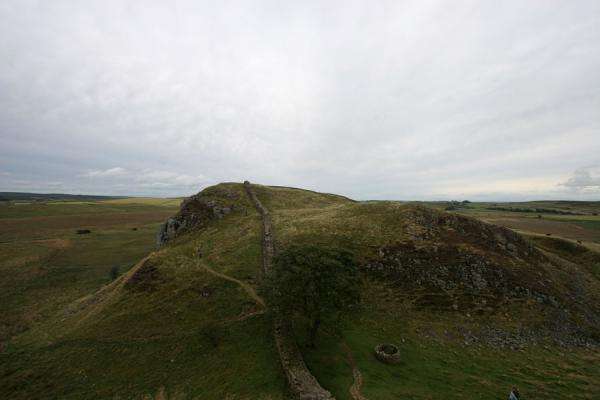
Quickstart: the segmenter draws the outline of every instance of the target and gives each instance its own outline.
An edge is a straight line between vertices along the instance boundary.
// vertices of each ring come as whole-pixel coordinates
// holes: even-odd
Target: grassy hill
[[[262,297],[260,217],[240,184],[228,183],[207,188],[197,197],[202,200],[200,209],[190,201],[177,216],[192,221],[161,249],[151,253],[159,222],[176,213],[172,204],[139,203],[116,200],[73,206],[79,211],[53,211],[0,209],[0,218],[13,229],[5,232],[0,269],[4,289],[13,290],[1,296],[4,333],[0,355],[0,391],[18,400],[31,398],[284,399],[288,394]],[[598,331],[600,327],[600,280],[596,272],[597,253],[593,249],[565,246],[562,237],[524,237],[514,232],[470,217],[420,205],[385,202],[360,203],[340,196],[289,188],[253,185],[258,197],[271,213],[276,248],[280,251],[294,244],[308,243],[349,249],[359,262],[364,285],[362,307],[341,327],[326,326],[315,349],[302,347],[306,363],[322,385],[340,399],[352,399],[358,393],[369,399],[409,398],[416,399],[505,399],[511,386],[518,385],[524,397],[583,399],[600,398]],[[394,365],[383,364],[372,357],[373,346],[387,341],[400,347],[401,363]],[[121,265],[121,275],[112,282],[108,274],[112,265]],[[76,235],[73,229],[90,227],[92,235]],[[363,380],[357,385],[357,370]],[[61,252],[47,249],[62,246]]]

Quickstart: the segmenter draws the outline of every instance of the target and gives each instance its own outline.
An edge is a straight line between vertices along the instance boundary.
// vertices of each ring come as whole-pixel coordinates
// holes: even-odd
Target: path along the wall
[[[275,310],[273,310],[274,324],[274,334],[276,346],[278,351],[283,369],[285,373],[292,393],[297,400],[335,400],[330,392],[321,387],[316,379],[307,368],[297,344],[290,332],[289,323],[286,318]],[[273,257],[275,253],[274,248],[270,215],[268,210],[260,201],[252,188],[250,183],[246,180],[244,187],[253,204],[261,216],[262,224],[263,266],[263,273],[267,276],[271,271]]]

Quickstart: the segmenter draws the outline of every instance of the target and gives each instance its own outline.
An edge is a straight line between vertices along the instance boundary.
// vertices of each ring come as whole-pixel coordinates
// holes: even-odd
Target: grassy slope
[[[583,349],[565,348],[550,346],[531,346],[522,352],[482,345],[465,345],[457,331],[458,327],[475,329],[483,323],[482,319],[468,318],[463,315],[447,315],[413,310],[400,299],[380,295],[385,289],[370,281],[365,292],[365,310],[354,318],[343,332],[343,338],[351,348],[364,380],[362,393],[369,399],[404,398],[417,399],[504,399],[512,385],[517,385],[526,397],[552,398],[593,399],[599,395],[597,365],[600,360],[600,354]],[[308,353],[307,361],[323,384],[335,393],[338,399],[349,399],[348,389],[351,382],[349,366],[337,335],[324,335],[318,351]],[[382,364],[373,357],[372,350],[375,344],[389,342],[399,344],[402,357],[401,363],[397,365]]]
[[[351,348],[364,380],[362,392],[368,399],[409,398],[414,399],[505,398],[511,385],[518,385],[524,395],[545,398],[591,399],[600,396],[600,378],[595,367],[600,360],[600,353],[583,349],[558,347],[546,344],[530,346],[524,351],[501,349],[486,345],[465,345],[462,333],[490,325],[510,329],[537,322],[544,310],[530,302],[514,302],[507,305],[503,313],[474,317],[458,312],[436,312],[415,309],[410,298],[374,279],[366,279],[363,310],[352,318],[341,334],[325,333],[317,350],[306,352],[308,364],[323,385],[334,393],[338,399],[350,399],[348,390],[352,382],[351,368],[344,351],[343,341]],[[410,220],[413,207],[391,202],[353,203],[336,197],[318,196],[309,192],[263,188],[257,192],[270,208],[274,222],[274,233],[279,248],[298,242],[317,242],[346,246],[363,255],[370,255],[380,246],[394,243],[406,237],[407,229],[402,226]],[[403,360],[401,364],[392,366],[379,363],[372,355],[373,346],[382,342],[400,343]]]
[[[172,205],[146,205],[141,209],[132,200],[122,199],[119,208],[105,201],[82,204],[70,202],[53,202],[46,205],[36,204],[20,205],[0,204],[0,222],[3,228],[0,237],[0,318],[4,322],[0,326],[0,343],[53,314],[62,306],[110,281],[110,271],[117,267],[120,273],[125,272],[141,258],[153,249],[159,222],[176,210]],[[82,228],[92,229],[92,234],[78,236],[75,231]]]
[[[258,281],[260,268],[260,232],[259,217],[247,202],[248,212],[235,214],[214,222],[202,233],[184,236],[151,257],[149,263],[157,268],[155,272],[140,276],[136,285],[127,284],[135,273],[148,267],[142,263],[99,293],[76,302],[47,321],[20,335],[7,345],[0,357],[0,392],[11,394],[12,398],[58,398],[62,399],[137,398],[147,395],[165,395],[171,398],[223,399],[281,399],[285,392],[285,386],[271,338],[270,325],[264,314],[251,315],[263,308],[244,289],[235,283],[210,274],[200,263],[252,285]],[[237,193],[242,202],[246,200],[240,184],[219,186]],[[196,256],[199,247],[204,255],[201,260]]]
[[[272,342],[269,321],[259,312],[262,308],[240,285],[209,273],[202,265],[251,285],[260,295],[260,218],[246,199],[241,184],[223,184],[208,190],[207,195],[219,201],[224,191],[237,196],[236,203],[247,209],[210,224],[206,230],[179,238],[149,259],[157,272],[141,276],[141,285],[128,285],[132,275],[146,267],[141,264],[99,294],[82,299],[34,328],[15,337],[0,353],[0,391],[16,398],[141,398],[145,395],[165,395],[169,398],[231,399],[283,399],[286,386]],[[539,317],[540,308],[533,304],[511,304],[503,313],[473,317],[464,314],[415,310],[409,297],[375,279],[365,280],[364,306],[340,332],[325,331],[316,350],[306,352],[307,362],[320,381],[340,399],[348,399],[353,376],[342,343],[348,344],[364,377],[363,394],[371,400],[400,397],[417,399],[506,398],[509,387],[517,383],[526,397],[589,399],[599,397],[600,381],[595,367],[600,361],[599,352],[543,345],[531,346],[523,351],[502,350],[484,345],[465,345],[460,332],[489,324],[515,327]],[[347,246],[367,259],[381,246],[394,243],[420,227],[410,222],[413,208],[391,202],[355,203],[345,198],[288,188],[258,186],[256,192],[273,214],[274,232],[278,249],[297,242],[317,242]],[[383,342],[399,343],[404,361],[394,366],[380,364],[370,354],[374,345]],[[109,244],[108,237],[97,238],[106,251],[92,246],[66,256],[65,266],[97,253],[100,264],[123,237]],[[22,249],[10,247],[13,260],[50,252],[42,242],[22,242]],[[127,217],[132,207],[145,207],[149,204],[135,205],[110,200],[108,207],[124,207],[119,215],[125,234],[135,234]],[[57,232],[72,232],[73,221],[67,219]],[[72,235],[59,238],[85,241],[103,233],[99,231],[86,238]],[[117,222],[112,221],[104,225],[109,237]],[[94,280],[80,292],[96,287],[100,280]],[[40,235],[27,234],[28,241]],[[140,218],[146,211],[136,208]],[[41,265],[30,257],[30,265]],[[57,275],[58,283],[67,281]]]

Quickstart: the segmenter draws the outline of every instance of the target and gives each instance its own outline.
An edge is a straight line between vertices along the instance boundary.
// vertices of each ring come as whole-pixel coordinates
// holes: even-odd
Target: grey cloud
[[[244,180],[298,186],[364,198],[421,199],[463,196],[471,198],[588,198],[594,195],[563,184],[571,171],[600,162],[600,3],[593,1],[510,1],[498,2],[388,1],[278,2],[130,1],[43,2],[8,0],[0,4],[0,162],[0,190],[47,190],[47,182],[62,182],[61,190],[104,194],[181,195],[193,193],[209,183]]]
[[[109,169],[88,171],[77,176],[86,179],[97,184],[98,180],[112,182],[117,190],[121,190],[124,188],[138,192],[150,192],[154,190],[191,191],[209,182],[209,179],[202,175],[194,175],[182,174],[170,171],[149,169],[137,170],[130,170],[120,167],[107,168]]]
[[[600,168],[581,168],[574,172],[573,176],[571,176],[566,182],[559,184],[562,186],[581,189],[588,188],[593,188],[600,189]]]
[[[94,170],[86,172],[79,176],[85,177],[94,178],[99,178],[110,177],[121,176],[127,173],[126,169],[119,167],[114,167],[104,170]]]

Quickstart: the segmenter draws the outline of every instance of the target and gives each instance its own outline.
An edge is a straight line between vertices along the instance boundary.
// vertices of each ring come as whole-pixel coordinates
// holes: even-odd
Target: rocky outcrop
[[[237,209],[235,204],[225,206],[213,199],[205,198],[202,192],[184,200],[181,205],[178,213],[161,225],[157,239],[157,246],[160,247],[180,234],[184,232],[202,227],[212,220],[222,218]]]
[[[544,257],[534,247],[519,234],[507,228],[483,222],[474,218],[452,213],[442,212],[425,207],[415,207],[410,219],[417,224],[419,233],[413,239],[437,240],[442,242],[465,241],[485,246],[486,251],[493,250],[500,251],[504,255],[521,258],[532,257],[540,259]]]
[[[322,388],[316,379],[307,368],[297,344],[293,338],[286,316],[281,315],[276,310],[272,310],[274,315],[274,332],[275,342],[280,358],[282,366],[287,378],[290,389],[294,397],[299,400],[334,400],[334,397],[326,390]],[[269,211],[262,204],[256,195],[249,182],[245,180],[244,187],[250,199],[261,216],[262,222],[263,254],[263,273],[267,275],[271,272],[272,260],[275,252]]]
[[[517,233],[508,229],[456,214],[442,212],[424,207],[415,207],[404,219],[406,235],[397,243],[376,248],[372,255],[363,265],[363,269],[371,275],[378,276],[403,289],[404,293],[428,292],[415,300],[417,306],[441,309],[486,309],[490,311],[508,298],[528,298],[557,308],[563,295],[553,283],[550,262],[543,254]]]
[[[413,242],[409,242],[380,248],[376,257],[362,268],[371,275],[379,276],[408,291],[423,289],[439,293],[439,295],[430,294],[418,303],[422,306],[429,305],[441,307],[470,308],[478,303],[489,306],[505,298],[529,297],[539,302],[558,306],[557,295],[547,283],[538,278],[526,279],[507,264],[505,259],[503,264],[488,254],[482,254],[464,247],[449,244],[418,247]],[[462,294],[467,294],[471,299],[470,304],[464,299],[455,298]]]
[[[180,221],[179,221],[174,218],[169,218],[165,223],[161,224],[158,235],[157,240],[157,247],[159,248],[163,246],[167,242],[175,238],[180,225]]]

